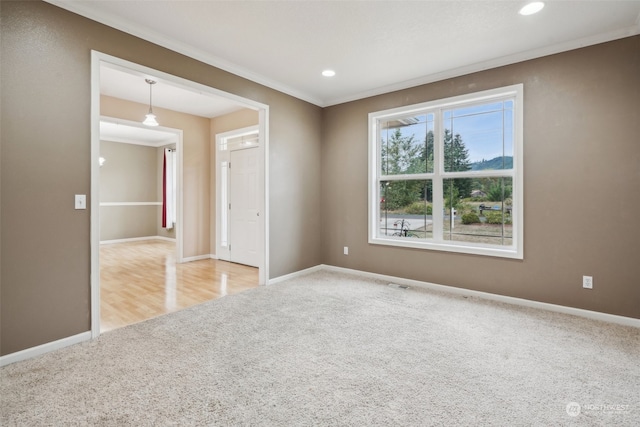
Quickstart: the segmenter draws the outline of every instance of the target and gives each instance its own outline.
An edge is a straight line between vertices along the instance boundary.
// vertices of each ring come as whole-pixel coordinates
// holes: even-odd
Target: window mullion
[[[380,204],[379,202],[381,197],[380,186],[382,170],[381,145],[381,134],[380,125],[378,120],[372,120],[370,116],[370,139],[373,135],[375,139],[374,143],[370,145],[369,162],[370,187],[369,192],[369,217],[370,237],[378,237],[378,225],[381,219]]]
[[[443,172],[441,176],[444,179],[467,178],[490,178],[511,177],[516,178],[516,171],[513,169],[496,169],[494,170],[468,171],[462,172]]]
[[[397,181],[420,180],[430,180],[434,179],[434,173],[424,173],[422,174],[414,174],[392,175],[382,175],[377,179],[380,181]]]
[[[442,127],[442,110],[438,109],[434,113],[434,164],[432,214],[433,241],[438,242],[443,241],[443,214],[444,210],[443,201],[443,189],[442,174],[444,169],[443,165],[444,157]]]

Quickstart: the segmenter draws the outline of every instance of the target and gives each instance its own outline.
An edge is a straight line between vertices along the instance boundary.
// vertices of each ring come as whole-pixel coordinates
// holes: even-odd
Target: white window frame
[[[374,244],[451,252],[519,259],[523,259],[523,239],[524,217],[523,194],[524,190],[523,175],[523,84],[509,86],[452,97],[428,102],[369,113],[368,119],[369,135],[369,189],[368,193],[369,243]],[[380,181],[388,181],[388,175],[382,179],[380,163],[381,143],[379,122],[399,116],[423,114],[427,112],[436,112],[434,150],[436,160],[433,172],[408,176],[403,175],[393,176],[394,180],[411,179],[426,179],[433,180],[433,239],[424,240],[405,239],[397,237],[378,235],[380,208]],[[468,104],[488,102],[511,96],[514,101],[513,169],[489,171],[445,172],[442,145],[441,112],[445,109],[458,108]],[[510,177],[513,181],[512,201],[513,205],[512,226],[513,232],[512,245],[506,246],[443,240],[442,229],[444,211],[443,194],[443,180],[451,178],[471,178],[475,176]]]

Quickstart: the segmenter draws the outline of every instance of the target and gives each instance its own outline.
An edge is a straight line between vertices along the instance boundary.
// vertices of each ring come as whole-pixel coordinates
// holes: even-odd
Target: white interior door
[[[231,151],[230,156],[229,179],[229,245],[230,261],[257,267],[259,263],[258,245],[259,241],[259,208],[258,188],[259,180],[258,171],[259,151],[256,147],[239,150]]]

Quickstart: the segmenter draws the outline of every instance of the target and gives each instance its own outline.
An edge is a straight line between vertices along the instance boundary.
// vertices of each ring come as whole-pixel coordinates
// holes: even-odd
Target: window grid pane
[[[443,240],[506,246],[511,246],[513,242],[512,210],[513,210],[511,197],[512,187],[512,178],[508,177],[499,178],[469,179],[445,179],[443,204],[445,208],[443,219]],[[474,197],[463,199],[458,196],[462,190],[459,188],[471,185]]]
[[[430,113],[414,116],[408,116],[380,122],[380,175],[405,175],[429,173],[433,172],[434,115]]]
[[[487,170],[501,170],[513,168],[513,109],[506,106],[512,106],[512,100],[503,101],[445,110],[443,116],[444,172],[451,172]]]
[[[406,239],[431,239],[433,235],[432,194],[432,180],[404,180],[400,181],[380,181],[380,203],[378,237],[384,237]]]

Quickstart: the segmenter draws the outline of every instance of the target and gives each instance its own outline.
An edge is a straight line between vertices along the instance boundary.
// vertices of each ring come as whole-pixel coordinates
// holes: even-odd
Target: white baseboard
[[[182,263],[190,262],[195,261],[206,259],[210,259],[213,257],[209,254],[204,254],[206,255],[201,255],[189,257],[185,257],[182,259]]]
[[[302,270],[281,276],[268,280],[268,285],[279,283],[290,279],[302,276],[321,270],[326,269],[327,265],[319,265]]]
[[[28,359],[59,349],[86,341],[91,340],[91,332],[88,331],[83,333],[75,335],[27,349],[6,355],[0,357],[0,366],[4,366],[13,363]]]
[[[587,310],[529,300],[437,284],[421,281],[339,267],[321,264],[316,266],[274,278],[268,281],[268,285],[274,284],[322,270],[351,274],[363,277],[381,280],[389,282],[467,296],[471,296],[516,305],[567,314],[611,323],[640,328],[640,319],[632,318]],[[83,333],[6,355],[0,357],[0,367],[30,358],[91,339],[91,331]],[[209,254],[185,259],[191,261],[198,259],[205,259],[214,258],[216,255]]]
[[[322,264],[314,268],[318,270],[334,271],[387,281],[393,283],[452,293],[465,296],[471,296],[516,305],[561,313],[612,323],[640,328],[640,319],[587,310],[547,303],[496,294],[437,284],[415,280],[350,269]],[[287,276],[296,277],[296,273]],[[305,272],[310,269],[301,271]]]
[[[211,254],[209,255],[211,259],[217,260],[218,258],[219,257],[215,254]]]
[[[126,238],[122,239],[106,240],[100,241],[100,244],[110,244],[123,243],[140,241],[155,240],[161,240],[173,242],[176,242],[176,239],[162,236],[143,236],[145,237]]]

